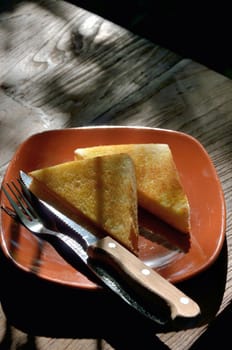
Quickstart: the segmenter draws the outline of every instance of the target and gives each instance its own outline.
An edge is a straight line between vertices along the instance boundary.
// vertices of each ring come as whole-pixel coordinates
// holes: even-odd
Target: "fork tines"
[[[19,212],[18,211],[20,205],[20,209],[24,211],[24,213],[28,215],[30,217],[32,214],[35,218],[37,215],[35,211],[32,206],[23,193],[16,185],[14,181],[11,181],[11,183],[7,183],[6,185],[9,189],[13,197],[11,196],[9,192],[4,185],[2,185],[2,189],[9,201],[16,214],[19,216]],[[9,208],[3,207],[3,210],[9,215],[13,217],[12,212]],[[18,182],[21,187],[22,185],[20,179],[17,179]],[[16,199],[17,203],[15,201]]]

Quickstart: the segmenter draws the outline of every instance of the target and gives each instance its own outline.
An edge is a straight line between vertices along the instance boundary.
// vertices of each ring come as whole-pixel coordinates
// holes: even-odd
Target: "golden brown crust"
[[[182,185],[180,179],[170,148],[167,144],[126,144],[120,145],[99,146],[86,148],[76,149],[74,153],[76,159],[86,159],[98,155],[122,153],[127,153],[132,159],[135,165],[137,184],[139,205],[140,205],[179,230],[185,233],[190,232],[190,208],[188,200]]]
[[[47,191],[43,189],[43,194],[47,193],[48,197],[51,197],[53,202],[61,202],[70,213],[75,213],[79,216],[81,214],[124,245],[136,254],[138,254],[138,229],[137,206],[137,195],[136,180],[133,162],[129,156],[124,154],[114,155],[94,158],[80,161],[73,161],[42,169],[33,171],[29,174],[37,180],[32,188],[33,191],[41,194],[41,188],[46,187]],[[38,186],[40,182],[44,186]],[[52,197],[49,193],[53,193]]]

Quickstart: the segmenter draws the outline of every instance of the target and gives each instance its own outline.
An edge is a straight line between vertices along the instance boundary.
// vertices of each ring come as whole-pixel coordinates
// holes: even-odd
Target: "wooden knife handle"
[[[154,300],[156,300],[157,296],[166,302],[170,308],[171,313],[171,317],[173,320],[177,317],[183,317],[192,318],[198,316],[200,313],[200,309],[197,303],[195,302],[158,273],[151,268],[145,265],[142,261],[113,239],[107,236],[89,247],[88,252],[89,257],[100,260],[110,265],[122,274],[126,275],[125,282],[129,280],[130,289],[134,284],[136,292],[139,290],[144,291],[148,291],[150,295],[154,295]],[[145,298],[146,293],[142,293],[141,297]],[[142,288],[136,288],[136,286],[140,286]]]

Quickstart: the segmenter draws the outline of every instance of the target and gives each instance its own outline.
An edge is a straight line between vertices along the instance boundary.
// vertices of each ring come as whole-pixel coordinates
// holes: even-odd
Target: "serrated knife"
[[[29,195],[33,196],[34,200],[38,201],[40,207],[44,209],[55,217],[70,230],[71,229],[73,233],[73,237],[64,233],[57,233],[57,237],[77,255],[97,277],[101,282],[119,296],[131,306],[147,317],[161,324],[163,324],[171,320],[182,319],[192,321],[199,317],[200,313],[200,309],[199,305],[175,286],[151,268],[145,265],[142,261],[112,238],[108,236],[100,239],[83,226],[68,217],[46,202],[38,198],[30,191],[30,187],[33,180],[29,175],[20,170],[20,178],[24,187]]]

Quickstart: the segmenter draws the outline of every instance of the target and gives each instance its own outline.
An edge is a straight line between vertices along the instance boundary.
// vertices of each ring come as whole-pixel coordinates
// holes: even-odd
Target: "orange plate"
[[[73,159],[73,151],[78,147],[84,147],[105,144],[140,143],[168,143],[171,149],[184,187],[190,203],[192,229],[189,236],[176,232],[153,216],[139,210],[139,218],[141,227],[141,234],[139,242],[140,258],[158,271],[163,276],[174,283],[187,279],[206,269],[217,257],[222,247],[225,235],[226,214],[224,197],[220,182],[215,169],[206,151],[197,140],[186,134],[170,130],[139,127],[104,127],[89,127],[55,130],[39,133],[29,138],[19,147],[11,161],[5,175],[3,182],[8,182],[18,177],[19,170],[30,171],[34,169],[53,165]],[[19,267],[28,272],[36,273],[39,277],[55,282],[84,289],[95,289],[99,286],[89,279],[82,273],[75,269],[63,259],[49,243],[45,242],[42,246],[38,244],[38,239],[2,211],[1,212],[1,246],[4,253],[9,258]],[[6,204],[6,197],[1,195],[1,205]]]

